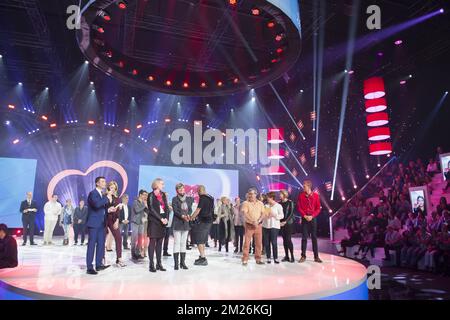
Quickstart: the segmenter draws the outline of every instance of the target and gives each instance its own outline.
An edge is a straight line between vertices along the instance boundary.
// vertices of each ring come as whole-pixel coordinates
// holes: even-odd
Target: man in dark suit
[[[88,200],[88,216],[86,225],[88,229],[88,237],[89,235],[86,260],[87,268],[87,274],[95,275],[100,271],[109,267],[109,265],[103,265],[102,261],[105,253],[105,223],[106,205],[108,202],[108,196],[111,196],[110,191],[104,196],[103,191],[106,187],[106,179],[103,177],[97,177],[95,180],[96,188],[89,193]],[[96,269],[94,270],[93,266],[94,252],[95,254]]]
[[[121,198],[123,205],[122,209],[120,209],[119,221],[120,225],[120,229],[122,233],[122,241],[124,250],[129,250],[128,246],[128,242],[129,224],[131,212],[131,206],[127,203],[129,203],[129,197],[126,193]]]
[[[20,207],[20,212],[22,213],[23,233],[23,246],[25,246],[27,242],[27,237],[29,234],[30,240],[30,245],[37,245],[34,242],[34,230],[37,207],[36,202],[32,198],[32,192],[27,192],[26,196],[26,200],[22,201]]]

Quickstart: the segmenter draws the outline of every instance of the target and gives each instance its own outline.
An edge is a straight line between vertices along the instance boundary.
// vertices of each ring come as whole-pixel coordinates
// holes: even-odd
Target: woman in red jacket
[[[310,234],[313,248],[314,256],[314,261],[318,263],[322,263],[322,261],[319,257],[318,253],[317,232],[317,219],[316,219],[320,212],[321,208],[319,196],[317,193],[312,191],[312,180],[305,180],[303,186],[304,192],[300,193],[298,199],[297,208],[302,218],[302,246],[301,259],[298,261],[301,263],[305,262],[306,258],[307,239]]]

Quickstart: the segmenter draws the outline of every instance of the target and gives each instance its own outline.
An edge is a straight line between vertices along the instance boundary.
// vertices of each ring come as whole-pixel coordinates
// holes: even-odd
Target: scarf
[[[183,215],[187,215],[188,213],[188,206],[186,200],[187,199],[186,194],[182,196],[180,195],[178,195],[178,197],[181,202],[181,210],[183,211]]]

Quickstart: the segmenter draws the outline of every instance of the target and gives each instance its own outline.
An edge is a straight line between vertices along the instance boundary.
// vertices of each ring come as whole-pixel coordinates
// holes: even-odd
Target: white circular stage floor
[[[163,264],[168,271],[153,273],[148,272],[148,258],[138,265],[130,260],[130,251],[123,252],[127,266],[123,268],[112,266],[96,275],[87,275],[85,264],[86,246],[40,246],[19,246],[19,268],[0,270],[0,280],[6,284],[9,290],[34,299],[91,299],[100,300],[119,299],[123,300],[134,299],[156,300],[160,299],[181,300],[254,300],[263,299],[362,299],[367,298],[366,269],[362,264],[352,260],[324,253],[321,254],[322,264],[312,262],[312,253],[308,251],[308,260],[304,263],[288,263],[257,265],[251,255],[248,266],[242,266],[239,254],[220,252],[213,248],[207,249],[208,266],[194,266],[193,262],[199,255],[195,248],[187,252],[187,263],[189,270],[173,270],[173,257],[163,258]],[[115,260],[115,252],[107,252],[107,262],[112,264]],[[281,245],[278,250],[281,259],[285,252]],[[300,248],[299,240],[295,242],[294,247]],[[296,250],[296,261],[300,256],[300,252]],[[62,243],[61,239],[53,242]]]

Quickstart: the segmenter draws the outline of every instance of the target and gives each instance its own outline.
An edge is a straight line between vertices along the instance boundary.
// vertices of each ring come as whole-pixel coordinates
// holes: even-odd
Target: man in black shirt
[[[34,242],[34,230],[37,208],[36,202],[32,198],[32,193],[27,191],[26,200],[22,201],[20,207],[20,212],[22,213],[23,233],[23,244],[21,245],[26,245],[27,241],[27,236],[30,236],[30,245],[36,245]]]
[[[206,188],[202,185],[198,186],[199,201],[198,205],[195,211],[192,215],[190,219],[196,221],[196,223],[192,225],[191,236],[192,242],[197,245],[200,255],[199,259],[195,260],[194,265],[200,265],[204,266],[209,265],[205,256],[205,245],[208,241],[208,237],[211,226],[214,219],[213,217],[214,213],[214,198],[206,193]]]
[[[17,245],[16,241],[12,236],[8,235],[8,227],[4,224],[0,224],[0,269],[7,268],[12,268],[17,267],[18,263],[17,249]]]

